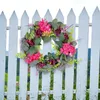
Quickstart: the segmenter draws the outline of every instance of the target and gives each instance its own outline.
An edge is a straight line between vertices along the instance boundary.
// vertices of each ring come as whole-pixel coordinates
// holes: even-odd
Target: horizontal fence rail
[[[66,67],[64,71],[57,70],[54,72],[43,73],[37,71],[35,66],[31,66],[30,69],[28,66],[22,59],[16,58],[16,54],[18,51],[18,47],[20,50],[20,39],[25,35],[28,30],[29,18],[26,11],[23,14],[20,21],[22,25],[18,26],[18,20],[15,10],[13,13],[10,19],[9,20],[9,26],[7,26],[7,20],[3,12],[1,13],[0,18],[0,100],[99,100],[100,98],[100,45],[100,12],[98,8],[98,6],[93,13],[92,18],[92,23],[89,23],[89,17],[87,12],[85,8],[84,7],[79,17],[79,23],[76,23],[76,17],[74,12],[72,8],[67,17],[66,25],[71,25],[73,24],[74,31],[73,36],[74,38],[81,39],[82,40],[78,41],[77,52],[75,56],[75,59],[81,59],[83,60],[78,63],[80,64],[75,64],[70,67]],[[43,43],[43,51],[42,49],[43,54],[45,54],[49,51],[50,52],[52,48],[51,47],[51,41],[47,43]],[[61,11],[62,10],[59,10],[56,16],[56,17],[59,21],[64,22],[65,19]],[[38,11],[36,11],[32,19],[32,23],[41,19],[40,15],[39,15]],[[52,21],[52,16],[49,10],[48,9],[44,17],[47,21]],[[8,51],[6,50],[7,46],[7,41],[9,45],[8,47]],[[91,43],[91,48],[88,47],[89,43]],[[76,29],[78,29],[78,31],[76,34]],[[89,28],[91,28],[91,32]],[[7,40],[8,37],[8,42]]]
[[[11,28],[8,26],[7,25],[6,30],[9,30]],[[75,27],[79,27],[79,24],[75,24]],[[18,30],[21,30],[21,26],[18,26]],[[92,23],[89,23],[89,26],[92,27]]]
[[[52,89],[51,91],[50,89],[49,94],[53,94],[54,93]],[[62,90],[62,94],[65,94],[67,92],[64,90]],[[27,95],[30,95],[31,94],[30,91],[27,91]],[[45,91],[39,91],[38,94],[41,94]],[[76,90],[74,88],[73,93],[74,94],[76,94]],[[19,90],[17,93],[16,91],[16,95],[19,95],[20,94]],[[90,90],[88,88],[86,92],[88,92],[89,94]],[[7,92],[5,92],[4,95],[7,96]],[[100,89],[98,89],[98,93],[100,93]]]

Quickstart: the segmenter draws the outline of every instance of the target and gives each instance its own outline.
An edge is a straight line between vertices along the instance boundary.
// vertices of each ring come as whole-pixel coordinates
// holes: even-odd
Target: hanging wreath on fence
[[[64,64],[69,64],[69,65],[73,64],[75,60],[74,61],[74,56],[76,52],[76,51],[75,47],[77,43],[76,42],[72,36],[73,30],[72,24],[70,27],[69,25],[69,27],[64,24],[56,19],[55,19],[51,22],[46,21],[48,20],[42,19],[41,21],[37,21],[33,24],[31,25],[27,25],[29,26],[29,30],[21,40],[21,48],[22,52],[17,54],[17,57],[20,58],[24,59],[26,63],[32,66],[33,65],[35,65],[38,70],[43,71],[51,71],[57,68],[62,67],[63,67]],[[40,51],[41,41],[47,42],[51,40],[51,38],[54,42],[53,41],[52,46],[55,51],[56,52],[48,52],[48,54],[46,55],[41,54]],[[70,30],[70,31],[67,30],[71,29]]]

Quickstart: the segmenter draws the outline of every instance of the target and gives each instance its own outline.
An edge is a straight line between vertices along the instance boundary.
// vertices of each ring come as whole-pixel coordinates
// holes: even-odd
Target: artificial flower
[[[60,27],[56,29],[54,33],[57,35],[55,36],[59,36],[61,32],[61,29],[63,28]]]
[[[35,45],[35,43],[31,40],[26,40],[27,43],[31,46]]]
[[[42,62],[38,62],[40,63],[37,63],[37,67],[39,68],[43,68],[45,65],[46,64]]]
[[[68,40],[69,38],[67,33],[64,33],[65,40]]]
[[[63,54],[67,55],[72,56],[74,55],[76,51],[74,46],[73,46],[68,43],[63,43],[63,47],[61,49],[60,47],[60,52]]]
[[[54,65],[58,62],[54,59],[50,59],[49,62],[51,65]]]
[[[35,34],[37,38],[41,37],[42,35],[42,31],[39,29],[38,29],[34,32],[37,34]]]
[[[38,23],[39,27],[42,32],[50,32],[51,30],[50,24],[46,21],[47,20],[41,19],[43,20]]]
[[[27,55],[26,60],[25,58],[26,63],[30,64],[32,62],[39,59],[41,55],[39,52],[38,53],[32,54],[33,55],[29,54]]]

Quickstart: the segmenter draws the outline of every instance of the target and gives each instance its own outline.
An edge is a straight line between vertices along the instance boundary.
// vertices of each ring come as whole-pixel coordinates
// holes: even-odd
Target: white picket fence
[[[100,98],[98,98],[98,94],[100,90],[98,87],[99,81],[99,61],[100,41],[100,12],[98,8],[96,8],[93,14],[92,19],[92,24],[89,23],[89,17],[85,8],[84,8],[81,13],[79,17],[79,24],[76,24],[76,17],[72,9],[70,11],[67,17],[67,25],[72,25],[73,23],[74,29],[75,30],[77,26],[78,28],[78,38],[81,39],[78,43],[78,54],[77,58],[80,59],[81,57],[82,61],[77,65],[76,73],[77,71],[76,77],[77,75],[76,82],[76,89],[73,88],[74,84],[74,75],[75,77],[74,68],[75,66],[70,67],[66,67],[65,72],[65,88],[63,91],[62,87],[62,83],[63,79],[61,70],[55,70],[54,75],[53,90],[50,90],[50,74],[52,73],[42,73],[42,90],[39,90],[38,86],[39,84],[39,74],[36,69],[35,67],[31,67],[30,70],[30,91],[27,91],[27,83],[28,67],[26,63],[22,60],[20,60],[20,67],[19,72],[20,70],[19,77],[19,91],[16,91],[16,80],[17,60],[16,56],[18,45],[18,32],[19,30],[22,38],[28,30],[29,18],[26,12],[23,13],[21,20],[21,25],[22,26],[18,27],[18,19],[15,12],[14,11],[9,21],[9,27],[7,27],[7,21],[5,16],[3,12],[1,13],[0,18],[0,100],[4,100],[4,96],[7,96],[7,100],[17,100],[16,97],[17,94],[19,98],[18,100],[26,100],[26,96],[28,95],[30,96],[30,100],[38,100],[38,94],[45,94],[45,96],[42,96],[42,100],[48,100],[48,98],[49,94],[53,94],[53,96],[54,100],[61,100],[62,94],[65,94],[65,100],[72,100],[73,97],[73,94],[76,94],[76,99],[73,99],[74,100],[85,100],[86,98],[86,92],[90,93],[89,94],[89,99],[92,100],[100,100]],[[92,27],[92,34],[91,38],[92,38],[91,44],[91,48],[90,75],[90,85],[89,89],[86,89],[87,83],[87,78],[88,72],[87,74],[88,66],[88,52],[89,32],[89,27]],[[4,91],[5,81],[5,69],[6,63],[5,65],[6,59],[5,60],[6,54],[6,42],[7,30],[9,33],[9,41],[8,62],[8,76],[7,91]],[[61,10],[59,10],[56,17],[58,20],[64,22],[64,18],[62,13]],[[47,44],[44,44],[43,48],[43,53],[45,54],[49,51],[51,50],[51,46]],[[38,13],[38,11],[36,11],[32,19],[33,24],[36,21],[41,19]],[[44,16],[48,21],[52,21],[52,17],[49,11],[49,9]],[[76,34],[74,31],[74,35],[75,38]]]

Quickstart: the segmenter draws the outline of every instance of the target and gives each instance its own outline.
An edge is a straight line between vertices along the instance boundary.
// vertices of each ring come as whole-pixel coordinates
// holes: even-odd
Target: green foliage
[[[54,80],[54,72],[51,72],[50,77],[50,90],[53,90]],[[42,74],[40,71],[39,76],[39,90],[42,90]],[[65,72],[63,72],[63,78],[62,85],[62,89],[65,90],[65,77],[64,79],[65,75]],[[5,73],[5,82],[8,82],[8,75],[9,74]],[[86,100],[89,100],[89,92],[86,92]],[[30,88],[30,82],[28,82],[27,85],[27,89],[29,92]],[[49,96],[49,100],[53,100],[53,94],[50,94]],[[76,94],[73,94],[73,100],[76,100]],[[66,95],[62,94],[62,100],[65,100],[65,96]],[[37,100],[41,100],[42,95],[38,95],[39,97],[38,96],[39,99]],[[19,86],[16,86],[16,91],[19,91]],[[7,85],[5,85],[5,92],[7,92]],[[90,78],[89,77],[87,81],[88,83],[87,84],[89,85]],[[19,76],[17,76],[16,79],[17,82],[19,80]],[[100,92],[98,95],[98,99],[100,99]],[[30,77],[30,73],[28,73],[28,79]],[[5,100],[7,100],[6,95],[4,99]],[[87,89],[89,89],[89,86],[87,86]],[[100,79],[100,74],[99,76],[99,81]],[[73,84],[76,85],[76,83]],[[74,89],[75,89],[75,88],[74,87]],[[16,100],[17,100],[17,99],[16,98]]]
[[[18,58],[22,58],[22,59],[26,57],[26,54],[24,53],[17,53],[16,56]]]
[[[65,25],[61,22],[60,22],[56,19],[55,19],[51,22],[49,22],[52,26],[55,31],[58,27],[64,27]]]
[[[70,30],[70,34],[73,34],[74,32],[74,27],[71,27]]]
[[[34,39],[35,35],[34,36],[34,31],[32,31],[29,33],[27,32],[25,36],[25,38],[29,40]]]
[[[60,41],[55,41],[55,42],[61,49],[62,45],[62,42]]]
[[[57,25],[57,19],[55,19],[50,23],[54,29],[55,30],[56,30],[58,26]]]
[[[70,65],[74,64],[74,59],[70,59],[68,62],[69,66]]]
[[[23,44],[22,43],[21,48],[23,51],[27,51],[29,48],[30,47],[25,44]]]
[[[32,54],[38,52],[40,48],[38,45],[36,45],[31,47],[30,47],[28,51],[25,53],[29,54]]]
[[[83,60],[81,59],[74,59],[74,63],[77,64],[78,64]]]
[[[34,43],[35,41],[35,45],[40,45],[41,43],[41,38],[36,38],[38,39],[35,39]]]
[[[61,41],[59,42],[64,41],[65,38],[63,33],[61,33],[60,36],[59,40]]]
[[[68,42],[73,42],[74,40],[71,34],[69,34],[68,37],[69,37]]]
[[[44,42],[49,42],[51,39],[51,37],[42,37],[42,38]]]
[[[7,84],[8,76],[7,72],[6,74],[5,72],[5,84]]]
[[[76,47],[77,43],[76,41],[72,41],[71,43],[74,47],[75,45]]]

